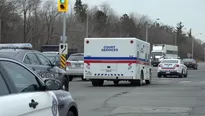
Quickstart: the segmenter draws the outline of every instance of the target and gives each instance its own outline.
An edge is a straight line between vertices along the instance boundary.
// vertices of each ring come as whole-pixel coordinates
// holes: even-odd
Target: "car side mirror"
[[[60,81],[53,79],[46,79],[44,82],[46,89],[47,90],[60,90],[62,87],[62,83]]]

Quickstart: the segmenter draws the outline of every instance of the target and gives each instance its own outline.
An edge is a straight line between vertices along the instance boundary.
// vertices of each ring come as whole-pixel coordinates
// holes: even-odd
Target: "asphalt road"
[[[79,115],[82,116],[205,116],[205,63],[200,63],[198,69],[199,70],[194,70],[190,69],[189,73],[187,78],[157,78],[156,69],[157,68],[153,68],[153,77],[151,85],[146,85],[139,87],[134,87],[129,85],[129,83],[123,83],[115,87],[112,82],[106,82],[103,87],[93,87],[89,81],[84,81],[76,80],[72,81],[70,85],[71,89],[70,90],[72,95],[76,101],[78,105],[79,109]]]

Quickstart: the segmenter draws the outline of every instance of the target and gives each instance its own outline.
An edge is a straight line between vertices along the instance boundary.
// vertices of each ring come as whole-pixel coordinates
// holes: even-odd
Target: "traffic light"
[[[68,0],[58,0],[58,12],[67,12],[68,10]]]

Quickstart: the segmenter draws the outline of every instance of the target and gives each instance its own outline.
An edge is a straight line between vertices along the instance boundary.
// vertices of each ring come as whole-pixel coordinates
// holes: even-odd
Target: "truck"
[[[151,64],[154,66],[158,66],[160,62],[164,59],[171,58],[178,58],[178,46],[173,45],[161,44],[155,44],[152,46],[151,57]]]
[[[85,38],[84,41],[84,79],[89,80],[91,81],[93,86],[103,86],[105,80],[106,81],[112,81],[115,85],[119,84],[120,81],[129,81],[132,85],[136,86],[140,86],[143,84],[150,84],[151,82],[151,66],[149,61],[150,51],[150,43],[141,40],[136,38]]]

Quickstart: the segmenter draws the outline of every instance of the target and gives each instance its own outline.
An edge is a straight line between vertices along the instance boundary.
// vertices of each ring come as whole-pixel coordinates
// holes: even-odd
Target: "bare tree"
[[[55,30],[55,24],[56,18],[61,14],[57,12],[57,8],[55,6],[55,2],[53,1],[47,0],[44,4],[44,9],[45,9],[44,11],[45,19],[47,27],[47,37],[46,44],[49,44],[49,41],[53,38]]]

